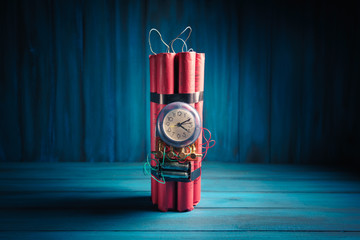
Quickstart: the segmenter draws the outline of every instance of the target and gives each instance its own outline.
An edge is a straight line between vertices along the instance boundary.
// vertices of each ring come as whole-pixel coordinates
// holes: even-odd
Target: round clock
[[[157,132],[160,138],[167,144],[171,146],[178,147],[184,147],[189,145],[195,142],[199,136],[201,131],[201,127],[200,118],[198,112],[193,107],[188,104],[181,102],[173,102],[173,103],[166,105],[161,111],[158,116],[157,121]]]

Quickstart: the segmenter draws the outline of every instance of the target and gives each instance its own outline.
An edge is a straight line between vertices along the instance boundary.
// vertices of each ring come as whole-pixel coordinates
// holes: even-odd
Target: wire
[[[161,184],[165,184],[166,183],[164,178],[162,174],[161,173],[162,178],[162,182],[155,177],[151,174],[151,177],[156,181]]]
[[[162,174],[161,173],[162,181],[162,182],[152,175],[151,172],[149,174],[148,168],[150,168],[150,169],[155,171],[158,170],[159,166],[157,165],[159,165],[157,161],[159,160],[155,159],[151,159],[150,157],[150,161],[155,160],[153,161],[157,162],[156,168],[153,167],[149,162],[149,154],[147,154],[147,161],[144,163],[143,170],[144,175],[149,175],[156,181],[162,184],[165,184],[165,180]]]
[[[206,128],[202,128],[203,133],[202,135],[205,140],[207,140],[203,143],[202,144],[202,148],[206,150],[202,152],[203,156],[201,160],[202,161],[204,160],[206,156],[209,149],[215,146],[216,142],[215,140],[211,140],[211,132]],[[206,138],[205,131],[203,130],[206,130],[209,134],[209,138]],[[210,143],[214,143],[211,145],[210,147]]]
[[[184,52],[183,49],[185,45],[186,51],[187,52],[188,51],[186,42],[181,38],[178,38],[177,36],[177,38],[171,41],[171,48],[174,54],[175,52],[173,47],[173,43],[177,40],[181,40],[183,43],[183,45],[181,51]]]
[[[193,149],[189,146],[185,147],[188,149],[188,154],[181,158],[178,153],[174,150],[172,150],[172,152],[170,147],[165,145],[163,151],[162,161],[162,165],[164,165],[165,159],[165,158],[169,160],[170,161],[177,161],[180,163],[184,163],[186,162],[186,158],[190,156]],[[150,163],[149,160],[149,155],[148,153],[147,158],[147,159],[144,165],[143,170],[144,174],[147,175],[151,175],[152,178],[156,181],[162,184],[165,184],[165,179],[161,172],[160,173],[161,179],[162,177],[162,181],[161,181],[152,175],[151,173],[149,174],[148,168],[155,171],[159,170],[160,166],[160,162],[159,159],[154,159],[150,158]],[[205,142],[201,144],[204,151],[202,151],[202,155],[203,155],[200,162],[204,160],[207,155],[207,153],[209,149],[214,147],[216,143],[216,141],[211,139],[211,132],[206,128],[201,128],[202,130],[202,137],[204,138]],[[166,153],[170,152],[170,150],[175,158],[176,159],[169,158]],[[151,161],[155,161],[155,166],[151,166]],[[207,131],[209,135],[207,139],[205,132],[206,131]]]
[[[167,45],[165,41],[162,39],[162,35],[161,34],[157,29],[153,28],[149,31],[149,33],[148,40],[150,48],[150,51],[155,55],[157,54],[153,51],[150,38],[152,31],[156,31],[160,37],[160,41],[161,40],[163,44],[167,46],[167,51],[169,54],[169,49],[170,49],[169,45]],[[185,41],[186,43],[187,38]]]
[[[175,52],[173,48],[173,42],[177,39],[184,33],[189,29],[189,33],[186,39],[185,40],[184,42],[183,40],[184,43],[182,47],[182,52],[183,50],[184,45],[186,45],[186,42],[189,38],[191,34],[192,30],[193,29],[189,26],[185,28],[176,38],[171,41],[169,45],[171,45],[171,49],[173,52],[174,54]]]
[[[192,149],[191,148],[190,146],[187,146],[188,150],[189,148],[189,153],[185,156],[182,158],[174,151],[173,150],[174,157],[175,155],[176,161],[178,161],[179,163],[183,163],[186,162],[186,158],[190,156],[191,154]]]

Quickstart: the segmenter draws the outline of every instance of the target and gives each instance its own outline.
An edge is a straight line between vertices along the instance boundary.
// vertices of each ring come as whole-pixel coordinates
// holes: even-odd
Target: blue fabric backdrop
[[[149,150],[149,49],[147,39],[149,30],[154,27],[160,30],[166,42],[171,40],[189,24],[194,30],[188,44],[196,51],[206,53],[204,124],[212,133],[217,144],[208,154],[208,160],[223,161],[278,163],[282,162],[315,163],[354,162],[359,159],[359,79],[360,27],[359,6],[354,3],[332,5],[327,1],[306,1],[286,3],[266,1],[81,1],[68,0],[64,1],[43,0],[31,1],[10,1],[0,2],[1,41],[0,98],[0,161],[142,161]],[[157,37],[153,35],[152,40],[155,51],[165,51]]]

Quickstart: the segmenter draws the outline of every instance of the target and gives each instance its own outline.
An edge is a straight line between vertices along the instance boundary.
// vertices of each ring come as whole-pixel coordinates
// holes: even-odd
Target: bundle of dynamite
[[[149,40],[150,48],[154,55],[149,55],[150,69],[150,92],[151,97],[150,106],[151,154],[150,166],[151,170],[151,196],[153,204],[157,205],[160,211],[174,210],[179,211],[191,211],[199,203],[201,196],[201,162],[203,158],[202,150],[203,146],[202,140],[203,130],[202,124],[203,114],[204,73],[205,61],[205,54],[193,51],[169,52],[169,46],[173,49],[174,40],[180,39],[184,44],[191,34],[191,28],[187,27],[181,34],[189,29],[189,35],[185,41],[178,36],[168,45],[163,41],[161,35],[155,28],[149,32]],[[164,53],[156,53],[152,51],[150,41],[150,33],[154,30],[158,32],[164,44],[168,47],[168,51]]]

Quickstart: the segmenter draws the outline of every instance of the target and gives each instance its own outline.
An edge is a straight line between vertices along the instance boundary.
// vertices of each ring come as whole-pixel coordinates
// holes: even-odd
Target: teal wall
[[[188,45],[196,51],[206,53],[204,124],[212,133],[217,146],[209,151],[208,160],[221,161],[278,163],[355,163],[359,158],[359,82],[360,34],[359,5],[352,3],[332,5],[325,1],[303,1],[288,3],[273,1],[95,1],[51,0],[23,1],[9,0],[0,2],[0,51],[0,161],[143,161],[149,149],[149,60],[148,33],[152,26],[160,30],[166,42],[170,41],[189,24],[194,29]],[[165,51],[155,35],[152,39],[154,51]]]

